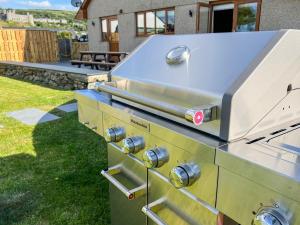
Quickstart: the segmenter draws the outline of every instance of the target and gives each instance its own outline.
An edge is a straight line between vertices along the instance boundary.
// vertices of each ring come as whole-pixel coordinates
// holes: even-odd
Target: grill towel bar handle
[[[105,170],[102,170],[101,173],[104,177],[118,189],[123,193],[125,194],[128,199],[129,200],[133,200],[140,196],[142,196],[146,194],[146,184],[144,184],[140,186],[130,190],[127,188],[116,179],[112,176],[115,175],[116,175],[122,172],[121,167],[120,165],[116,165],[118,166],[111,167]]]
[[[116,82],[98,82],[95,86],[96,90],[104,92],[136,103],[158,110],[168,113],[194,123],[195,125],[199,125],[203,122],[207,122],[216,119],[217,115],[217,106],[213,105],[209,105],[201,106],[190,109],[183,107],[172,105],[165,102],[162,102],[151,99],[116,88]],[[201,118],[202,117],[200,121],[195,121],[197,115],[201,114]]]
[[[160,218],[155,212],[164,207],[163,205],[165,201],[165,198],[163,198],[156,200],[157,201],[151,203],[148,205],[147,205],[142,208],[142,212],[150,219],[155,223],[158,225],[167,225],[167,223]]]

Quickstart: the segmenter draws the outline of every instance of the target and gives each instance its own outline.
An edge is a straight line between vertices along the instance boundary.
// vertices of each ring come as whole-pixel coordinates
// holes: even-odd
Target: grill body
[[[95,84],[95,90],[83,90],[74,92],[79,106],[79,121],[100,135],[105,137],[108,142],[108,152],[109,168],[103,168],[102,174],[110,183],[110,195],[112,224],[136,224],[181,225],[185,224],[198,225],[237,225],[262,224],[264,219],[280,225],[300,225],[300,145],[299,140],[300,118],[300,32],[295,30],[281,30],[283,31],[219,34],[159,36],[151,37],[109,73],[103,82]]]

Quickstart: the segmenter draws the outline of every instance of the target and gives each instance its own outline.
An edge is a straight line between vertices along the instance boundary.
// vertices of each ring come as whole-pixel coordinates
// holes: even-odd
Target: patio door
[[[110,32],[109,33],[108,39],[109,43],[109,50],[112,51],[116,52],[119,51],[119,37],[118,26],[118,22],[117,17],[112,17],[114,18],[109,19],[109,24],[108,24]]]
[[[119,51],[119,40],[118,21],[117,16],[109,16],[111,17],[107,17],[101,18],[102,36],[102,40],[108,42],[109,51]]]
[[[231,32],[233,31],[234,13],[234,5],[233,3],[230,3],[226,4],[222,4],[214,6],[212,10],[212,32],[216,33],[227,32]]]
[[[218,1],[211,1],[210,4],[203,3],[199,3],[197,25],[197,32],[200,33],[215,32],[213,33],[228,32],[237,32],[254,31],[258,31],[260,22],[261,6],[261,0],[220,0]]]

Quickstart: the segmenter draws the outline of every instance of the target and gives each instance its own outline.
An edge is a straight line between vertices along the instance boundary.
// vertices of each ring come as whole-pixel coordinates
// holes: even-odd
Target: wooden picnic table
[[[80,60],[83,61],[83,57],[86,56],[90,56],[93,62],[94,61],[98,61],[100,60],[96,58],[99,56],[102,56],[102,60],[101,58],[100,61],[111,62],[111,58],[115,56],[116,57],[118,57],[118,62],[122,61],[121,60],[121,57],[125,57],[124,58],[130,53],[126,52],[109,52],[91,51],[81,51],[80,54]]]
[[[81,51],[80,54],[80,59],[78,60],[73,60],[71,61],[72,65],[78,65],[79,69],[80,68],[82,64],[91,66],[91,67],[93,70],[95,66],[98,70],[98,66],[100,67],[104,67],[104,68],[109,70],[110,69],[113,67],[130,53],[126,52],[110,52],[90,51]],[[90,56],[91,60],[90,61],[85,59],[84,60],[84,56]],[[117,60],[112,60],[112,57],[116,57],[119,59]],[[98,58],[100,56],[103,58]]]
[[[78,65],[79,68],[81,68],[81,65],[88,65],[92,67],[92,70],[95,66],[96,68],[97,69],[101,69],[98,67],[101,67],[107,70],[109,70],[113,68],[113,67],[117,65],[117,63],[106,62],[92,61],[85,61],[77,60],[73,60],[71,61],[72,65]]]

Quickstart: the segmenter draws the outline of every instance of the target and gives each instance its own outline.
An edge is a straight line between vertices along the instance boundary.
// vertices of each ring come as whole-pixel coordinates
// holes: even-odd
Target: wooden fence
[[[31,62],[35,63],[52,62],[56,62],[59,60],[57,36],[56,32],[45,30],[37,30],[15,29],[0,29],[0,61],[8,61]]]

